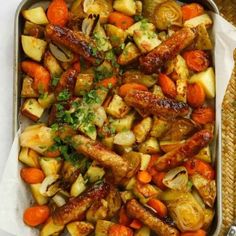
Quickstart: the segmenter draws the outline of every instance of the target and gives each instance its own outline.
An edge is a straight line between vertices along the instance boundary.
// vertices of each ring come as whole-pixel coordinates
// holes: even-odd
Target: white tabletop
[[[3,171],[4,165],[9,153],[12,141],[12,122],[13,92],[13,51],[14,29],[14,15],[17,7],[21,0],[9,0],[2,2],[2,6],[0,9],[0,28],[1,30],[0,37],[0,96],[0,150],[1,155],[0,162],[0,177]],[[10,235],[0,230],[0,235],[3,236],[10,236]]]

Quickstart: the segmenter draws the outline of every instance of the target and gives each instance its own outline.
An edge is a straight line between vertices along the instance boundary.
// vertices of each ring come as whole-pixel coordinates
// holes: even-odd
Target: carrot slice
[[[190,3],[192,4],[189,4],[182,6],[181,11],[182,9],[182,16],[184,21],[185,21],[198,16],[203,14],[204,13],[204,9],[200,4],[194,3]]]
[[[102,86],[106,88],[114,87],[116,85],[118,81],[117,77],[113,76],[114,77],[107,78],[100,81],[97,85],[98,86]]]
[[[202,106],[204,104],[205,100],[206,97],[205,92],[201,84],[195,83],[193,84],[188,84],[187,89],[187,101],[190,106],[194,108],[196,108]]]
[[[201,72],[207,69],[208,68],[210,63],[208,57],[207,53],[201,50],[193,50],[191,51],[186,51],[183,55],[184,58],[189,69],[195,72]]]
[[[50,214],[50,210],[48,206],[44,205],[42,206],[36,206],[28,208],[25,211],[23,217],[25,223],[30,226],[35,227],[43,223],[48,219]]]
[[[20,173],[21,177],[26,183],[31,184],[35,184],[40,183],[44,180],[45,176],[43,172],[40,169],[31,167],[30,168],[26,167],[28,168],[22,168]]]
[[[146,171],[139,171],[137,175],[137,179],[142,183],[146,184],[150,182],[151,182],[152,178],[152,176]]]
[[[133,236],[133,231],[129,228],[125,226],[117,224],[115,224],[111,226],[108,231],[108,236]]]
[[[63,27],[64,26],[65,26],[69,18],[69,14],[67,6],[65,1],[63,0],[53,0],[49,6],[48,8],[47,15],[49,22],[52,24],[58,25]]]
[[[119,94],[121,97],[125,97],[130,90],[137,90],[146,91],[149,89],[144,85],[136,83],[125,83],[127,84],[123,84],[119,89]]]
[[[191,117],[195,122],[200,124],[204,125],[208,123],[213,123],[215,118],[215,114],[214,110],[210,107],[201,107],[203,108],[198,108],[193,111]]]
[[[184,232],[179,235],[181,236],[206,236],[207,235],[206,231],[205,231],[201,229],[199,229],[199,230],[191,232]]]
[[[130,224],[131,220],[126,213],[126,210],[124,206],[122,207],[121,208],[119,212],[119,224],[127,226]]]
[[[187,170],[189,175],[191,176],[195,174],[199,174],[206,178],[206,179],[213,180],[215,177],[215,172],[211,165],[201,160],[197,159],[193,159],[185,162],[184,165],[185,166]]]
[[[119,12],[113,11],[115,12],[110,13],[109,18],[108,16],[108,21],[109,23],[114,25],[124,30],[128,29],[130,26],[134,24],[134,19],[131,17],[123,14]]]
[[[143,225],[142,222],[141,223],[138,219],[135,219],[131,222],[130,226],[131,228],[136,229],[140,229],[142,226]]]
[[[146,203],[155,210],[159,217],[163,218],[167,216],[167,208],[164,203],[163,204],[160,200],[156,199],[151,199]]]
[[[154,175],[152,175],[152,180],[156,186],[163,190],[165,190],[167,187],[163,184],[163,180],[166,174],[166,172],[160,172],[156,171]]]
[[[28,75],[34,79],[33,88],[41,93],[46,92],[49,90],[50,80],[51,79],[50,74],[44,67],[37,63],[32,61],[23,61],[21,64],[22,70]]]
[[[175,98],[177,94],[176,86],[174,82],[175,81],[173,81],[165,74],[160,74],[159,77],[159,84],[161,87],[163,92],[166,96],[171,98]]]
[[[52,151],[46,151],[44,154],[45,156],[53,158],[59,157],[61,154],[60,150],[56,150]]]

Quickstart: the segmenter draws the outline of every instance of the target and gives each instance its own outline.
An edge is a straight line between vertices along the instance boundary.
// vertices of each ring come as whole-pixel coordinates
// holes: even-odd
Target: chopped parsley
[[[143,20],[145,18],[141,15],[136,15],[135,14],[134,19],[136,22]]]
[[[83,102],[85,102],[87,104],[93,104],[100,103],[101,101],[100,97],[98,95],[96,90],[91,90],[90,92],[86,93],[83,97]]]
[[[71,94],[69,90],[68,89],[64,89],[66,90],[61,91],[58,95],[57,97],[58,101],[64,101],[68,100],[71,96]]]
[[[51,79],[52,82],[51,83],[53,87],[57,86],[58,83],[60,79],[61,78],[57,76],[53,76],[52,81]]]
[[[105,59],[111,62],[112,66],[116,67],[117,69],[119,66],[118,62],[117,64],[117,59],[113,50],[112,49],[108,51],[107,51],[105,55]]]
[[[148,23],[147,19],[143,19],[141,22],[140,29],[144,31],[147,30],[148,30]]]
[[[98,82],[103,79],[111,77],[113,74],[112,70],[111,72],[107,67],[103,67],[99,68],[99,67],[94,70],[95,74],[95,82]]]

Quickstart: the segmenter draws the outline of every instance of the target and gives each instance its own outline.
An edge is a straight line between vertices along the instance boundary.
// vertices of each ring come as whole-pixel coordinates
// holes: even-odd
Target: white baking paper
[[[0,183],[0,198],[1,202],[0,207],[0,229],[1,229],[16,236],[31,236],[38,235],[38,231],[25,226],[22,220],[22,217],[24,209],[31,205],[32,198],[26,186],[22,181],[19,175],[20,165],[21,165],[18,161],[19,144],[18,137],[20,132],[19,130],[15,137],[8,160],[6,164],[2,179]],[[213,34],[215,41],[215,51],[214,55],[215,61],[217,94],[216,100],[217,114],[217,123],[220,124],[221,114],[221,106],[228,83],[230,79],[234,64],[233,57],[233,52],[236,47],[236,28],[222,18],[218,15],[212,13],[212,17],[214,21]]]

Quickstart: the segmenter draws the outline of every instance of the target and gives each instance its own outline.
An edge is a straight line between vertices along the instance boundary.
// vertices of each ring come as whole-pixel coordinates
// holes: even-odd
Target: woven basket
[[[223,204],[223,219],[220,236],[226,235],[230,227],[233,223],[236,218],[236,158],[236,129],[235,125],[236,111],[236,65],[235,63],[235,68],[233,73],[229,84],[225,96],[222,109],[222,162],[223,160],[222,166],[223,174],[222,178]],[[236,0],[215,0],[219,8],[222,15],[230,22],[236,25]],[[235,49],[234,57],[236,62],[236,51]]]

